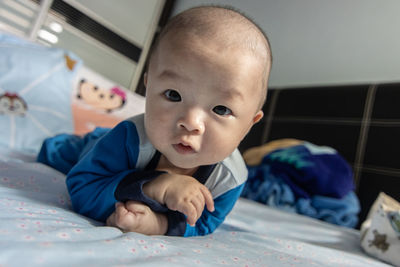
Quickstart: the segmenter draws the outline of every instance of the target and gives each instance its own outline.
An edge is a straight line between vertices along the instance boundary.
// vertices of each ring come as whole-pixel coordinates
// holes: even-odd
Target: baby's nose
[[[205,129],[204,120],[204,116],[202,112],[200,110],[192,109],[193,110],[189,110],[179,119],[178,124],[179,127],[184,129],[189,132],[197,134],[203,134]]]

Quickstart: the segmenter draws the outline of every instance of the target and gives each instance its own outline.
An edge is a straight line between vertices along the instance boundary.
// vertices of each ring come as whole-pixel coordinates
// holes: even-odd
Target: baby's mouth
[[[189,145],[187,145],[180,143],[176,144],[173,144],[173,146],[176,151],[181,154],[190,154],[195,153],[195,150]]]

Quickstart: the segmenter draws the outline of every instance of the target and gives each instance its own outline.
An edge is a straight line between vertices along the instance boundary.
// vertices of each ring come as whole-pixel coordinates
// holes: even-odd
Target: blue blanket
[[[337,198],[342,198],[354,189],[353,176],[352,170],[348,164],[337,151],[331,148],[319,146],[306,142],[304,144],[287,148],[275,150],[264,157],[261,164],[265,164],[270,166],[270,173],[284,180],[292,189],[296,197],[309,198],[314,195],[320,195]]]
[[[354,193],[353,173],[349,165],[336,150],[328,147],[320,147],[307,142],[301,145],[276,150],[266,155],[258,166],[248,166],[249,177],[241,196],[248,198],[277,208],[302,214],[342,226],[353,227],[357,225],[360,208],[358,199]]]

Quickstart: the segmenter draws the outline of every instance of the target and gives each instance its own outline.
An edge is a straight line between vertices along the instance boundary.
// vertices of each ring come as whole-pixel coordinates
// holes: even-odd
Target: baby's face
[[[153,145],[173,164],[178,167],[188,169],[203,165],[213,164],[222,160],[231,154],[250,129],[253,124],[262,118],[263,114],[259,109],[261,93],[263,69],[261,63],[251,52],[236,48],[225,48],[216,43],[204,42],[200,38],[188,43],[181,44],[171,41],[162,41],[153,57],[146,80],[146,103],[145,126],[149,138]]]

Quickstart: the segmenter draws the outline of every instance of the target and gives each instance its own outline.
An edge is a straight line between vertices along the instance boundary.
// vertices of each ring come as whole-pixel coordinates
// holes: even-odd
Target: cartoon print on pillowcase
[[[63,120],[68,120],[68,117],[62,113],[41,104],[41,102],[36,103],[39,98],[31,97],[35,95],[35,91],[40,90],[39,96],[42,92],[43,88],[47,88],[45,85],[55,77],[61,73],[65,68],[72,73],[78,64],[78,60],[75,60],[67,54],[63,54],[61,61],[34,78],[16,90],[12,87],[8,88],[8,83],[5,83],[0,89],[0,116],[5,116],[9,117],[9,124],[10,134],[9,147],[14,148],[16,145],[18,132],[16,131],[18,122],[22,118],[30,121],[33,126],[43,134],[47,136],[54,135],[52,127],[43,122],[43,121],[38,113],[51,115]],[[29,77],[29,75],[21,75],[21,79],[17,81],[19,82],[25,83],[25,77]],[[20,70],[25,70],[23,66]],[[31,149],[31,147],[27,147],[27,149]],[[15,87],[13,83],[10,84]]]
[[[78,92],[77,94],[77,98],[82,100],[83,102],[96,109],[104,110],[108,113],[110,113],[114,110],[122,108],[125,104],[126,100],[126,93],[118,87],[114,87],[108,90],[99,87],[94,84],[89,82],[84,79],[82,79],[79,84]]]
[[[2,93],[2,89],[0,87],[0,115],[19,115],[23,116],[27,113],[28,107],[27,102],[23,99],[23,95],[29,92],[33,85],[36,85],[48,77],[54,72],[60,68],[60,65],[56,65],[53,69],[39,77],[26,86],[20,93],[20,95],[16,93],[12,92],[5,91],[5,93]],[[71,57],[66,54],[64,56],[65,64],[70,71],[72,71],[76,65],[77,61],[72,59]]]
[[[77,64],[77,60],[72,59],[68,54],[64,54],[65,64],[70,71],[73,71],[76,64]]]
[[[73,70],[77,62],[78,61],[74,60],[66,54],[64,55],[65,63],[57,65],[46,73],[34,80],[19,92],[19,94],[7,91],[3,92],[2,88],[0,88],[0,115],[20,115],[24,116],[28,110],[28,106],[27,102],[23,99],[23,95],[27,94],[32,88],[38,85],[38,83],[45,81],[46,79],[65,65],[71,71]]]
[[[0,115],[17,115],[24,116],[27,111],[28,107],[26,101],[21,97],[18,94],[14,93],[7,92],[1,95],[0,96]]]

